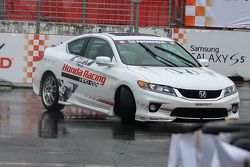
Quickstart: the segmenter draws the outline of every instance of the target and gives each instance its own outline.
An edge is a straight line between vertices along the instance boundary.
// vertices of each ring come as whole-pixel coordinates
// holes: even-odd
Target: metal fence
[[[179,27],[183,26],[184,5],[184,0],[0,0],[0,19],[2,23],[11,21],[20,22],[29,22],[35,25],[35,32],[39,33],[41,29],[41,23],[50,23],[62,25],[62,24],[73,25],[125,25],[130,27],[130,31],[138,31],[138,27],[142,26],[143,27],[147,26],[156,27],[170,27],[178,25]]]
[[[4,19],[5,11],[5,0],[0,0],[0,18],[1,20]]]

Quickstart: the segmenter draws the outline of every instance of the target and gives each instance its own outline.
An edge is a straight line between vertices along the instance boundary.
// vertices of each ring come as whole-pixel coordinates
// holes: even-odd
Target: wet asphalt
[[[12,89],[9,87],[0,87],[0,167],[65,167],[96,167],[103,166],[107,167],[111,166],[134,167],[166,167],[168,160],[170,139],[172,133],[183,132],[197,126],[197,123],[184,122],[168,123],[137,123],[133,126],[121,126],[119,118],[113,117],[108,117],[100,113],[81,109],[76,107],[66,107],[61,111],[47,112],[42,106],[40,97],[36,96],[31,89]],[[250,117],[250,82],[237,82],[237,86],[240,94],[241,103],[239,108],[241,121],[249,121]]]

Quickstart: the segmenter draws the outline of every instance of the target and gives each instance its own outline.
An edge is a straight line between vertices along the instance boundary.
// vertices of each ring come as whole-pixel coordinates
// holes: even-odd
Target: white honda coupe
[[[203,59],[197,60],[181,46],[170,38],[141,34],[115,33],[97,33],[82,35],[74,38],[57,46],[46,49],[43,59],[40,61],[36,70],[33,82],[33,88],[36,94],[41,95],[42,102],[45,108],[49,110],[60,110],[66,105],[76,105],[88,109],[105,113],[111,115],[118,115],[123,123],[132,123],[136,120],[141,121],[172,121],[177,118],[186,119],[210,119],[210,120],[230,118],[237,119],[239,116],[238,110],[239,104],[239,96],[236,88],[233,82],[229,79],[207,68],[209,62]]]

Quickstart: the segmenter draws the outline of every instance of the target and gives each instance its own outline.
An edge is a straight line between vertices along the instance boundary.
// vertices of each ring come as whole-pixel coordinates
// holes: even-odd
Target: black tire
[[[54,74],[52,73],[47,73],[43,78],[41,88],[41,96],[42,102],[44,106],[47,110],[60,110],[64,108],[64,105],[58,104],[59,98],[59,89],[58,82]]]
[[[135,122],[136,105],[135,102],[133,94],[128,88],[123,87],[122,89],[121,87],[120,98],[120,111],[121,123],[124,124],[128,125],[129,124],[134,124]]]

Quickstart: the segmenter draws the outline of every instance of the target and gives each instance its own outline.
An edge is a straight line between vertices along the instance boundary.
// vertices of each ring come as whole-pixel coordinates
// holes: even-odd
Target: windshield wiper
[[[141,43],[137,43],[144,48],[152,57],[164,64],[168,66],[175,67],[173,66],[177,66],[177,65],[162,57],[157,55],[158,54],[156,54],[149,48],[143,44]]]
[[[190,67],[196,67],[197,65],[190,61],[182,57],[175,53],[164,48],[158,46],[154,46],[155,48],[165,52],[167,52],[173,55],[182,61],[182,62]]]

